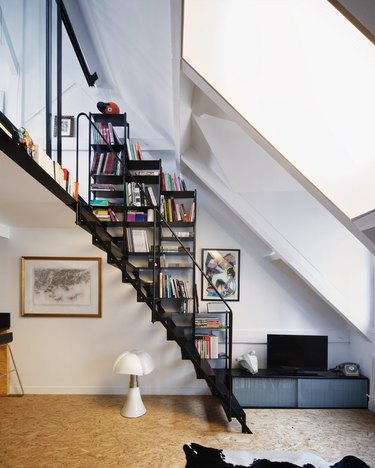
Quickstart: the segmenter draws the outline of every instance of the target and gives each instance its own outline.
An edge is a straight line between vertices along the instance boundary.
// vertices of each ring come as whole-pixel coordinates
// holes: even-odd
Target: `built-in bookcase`
[[[125,115],[114,115],[92,114],[91,117],[104,137],[91,132],[91,146],[90,203],[94,213],[103,224],[122,250],[125,264],[130,266],[135,278],[152,293],[153,305],[163,317],[172,317],[186,340],[191,342],[202,360],[216,361],[215,367],[228,368],[230,353],[228,349],[229,315],[225,309],[214,314],[207,312],[199,312],[196,290],[196,269],[194,263],[196,256],[196,224],[197,192],[188,188],[182,176],[175,172],[164,172],[161,160],[148,159],[144,156],[141,146],[130,138],[130,128]],[[108,149],[106,142],[110,144],[112,151]]]
[[[97,218],[104,224],[108,231],[118,242],[122,246],[123,241],[124,219],[124,208],[125,198],[124,193],[125,171],[125,164],[127,156],[126,141],[128,137],[128,126],[125,114],[108,115],[102,114],[90,114],[91,120],[95,123],[95,127],[100,131],[100,135],[92,126],[89,137],[90,149],[89,166],[90,164],[89,185],[89,202]]]

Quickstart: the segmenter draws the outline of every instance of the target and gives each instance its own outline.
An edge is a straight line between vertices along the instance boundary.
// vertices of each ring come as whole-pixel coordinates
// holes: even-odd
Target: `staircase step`
[[[176,338],[185,339],[187,342],[192,340],[192,332],[191,327],[178,326],[174,325],[173,331],[168,331],[167,329],[167,340],[170,341],[176,340]],[[189,357],[185,358],[189,360]]]

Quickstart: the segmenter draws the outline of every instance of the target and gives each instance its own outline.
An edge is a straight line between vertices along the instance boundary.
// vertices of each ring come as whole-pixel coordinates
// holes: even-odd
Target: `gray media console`
[[[333,372],[321,372],[314,375],[283,375],[264,369],[253,375],[242,369],[233,369],[232,374],[233,393],[242,407],[277,408],[367,408],[369,384],[368,378],[363,376],[355,377],[340,376]]]

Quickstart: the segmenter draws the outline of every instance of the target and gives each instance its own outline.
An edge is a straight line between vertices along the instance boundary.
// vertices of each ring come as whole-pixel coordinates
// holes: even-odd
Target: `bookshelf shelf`
[[[127,221],[126,224],[127,226],[132,228],[135,227],[152,228],[153,226],[153,222],[141,222],[131,221]]]
[[[194,227],[195,225],[195,223],[193,222],[185,222],[181,221],[179,222],[168,222],[168,225],[171,227]],[[163,224],[165,224],[164,221]]]
[[[167,197],[180,198],[185,199],[194,198],[195,196],[195,192],[193,191],[162,191],[161,194]]]
[[[162,266],[161,265],[160,270],[192,270],[193,268],[193,266]]]
[[[92,146],[93,150],[97,152],[104,152],[108,150],[108,148],[106,144],[97,144],[93,143]],[[116,152],[118,152],[122,151],[123,147],[123,145],[115,144],[111,144],[112,149]]]
[[[177,242],[177,241],[176,237],[172,236],[161,236],[160,240],[163,241],[173,241]],[[179,240],[183,242],[194,242],[194,238],[186,236],[184,237],[178,237]]]

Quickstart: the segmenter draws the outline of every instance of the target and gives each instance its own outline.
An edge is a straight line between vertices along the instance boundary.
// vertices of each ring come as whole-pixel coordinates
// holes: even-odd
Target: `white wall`
[[[189,133],[186,108],[192,109],[190,146],[182,155],[182,159],[204,182],[220,198],[259,236],[292,268],[339,313],[371,340],[374,319],[373,302],[373,255],[345,226],[322,205],[277,162],[269,154],[261,145],[254,135],[248,135],[231,116],[223,114],[223,109],[228,111],[226,103],[211,89],[211,94],[217,105],[196,87],[193,91],[185,85],[181,103],[184,108],[183,119],[183,136]]]
[[[333,367],[342,360],[346,360],[349,354],[349,334],[346,323],[316,294],[288,268],[281,262],[270,262],[265,258],[269,252],[269,248],[239,220],[237,216],[233,213],[208,190],[189,172],[193,186],[198,187],[197,203],[198,207],[197,217],[197,258],[200,259],[201,248],[239,248],[241,252],[240,285],[240,302],[230,302],[234,315],[234,341],[233,354],[234,358],[254,348],[258,354],[260,367],[266,367],[266,333],[273,333],[327,334],[329,338],[329,367]],[[200,310],[204,310],[205,304],[202,300]]]
[[[350,349],[350,356],[352,357],[352,361],[360,364],[362,373],[370,378],[372,374],[372,355],[375,354],[375,343],[364,340],[358,333],[352,332],[351,336]],[[375,382],[372,384],[375,385]],[[372,409],[375,410],[375,407]]]
[[[0,65],[1,69],[0,78],[0,90],[5,91],[4,107],[3,111],[13,123],[19,122],[21,114],[21,109],[22,103],[18,96],[22,86],[22,76],[14,67],[16,61],[17,66],[22,66],[23,48],[23,18],[22,11],[24,0],[1,0],[0,5],[2,13],[1,37],[2,37],[0,48]],[[3,24],[5,24],[11,39],[11,48],[14,54],[13,58],[7,43],[4,31],[2,31]]]
[[[124,393],[128,383],[127,376],[112,375],[112,366],[117,356],[125,350],[144,349],[155,358],[156,368],[153,373],[141,379],[140,383],[144,393],[177,394],[207,392],[204,383],[196,381],[192,363],[182,360],[178,346],[173,342],[167,342],[164,328],[159,324],[152,325],[150,311],[144,304],[136,302],[136,294],[132,286],[121,283],[121,275],[118,269],[107,265],[103,256],[103,318],[64,318],[20,317],[20,256],[79,256],[86,257],[101,256],[102,251],[92,246],[90,236],[78,227],[70,229],[12,229],[10,239],[0,238],[0,255],[2,267],[0,273],[0,312],[11,312],[11,327],[14,334],[13,352],[26,393],[70,393],[95,394]]]

